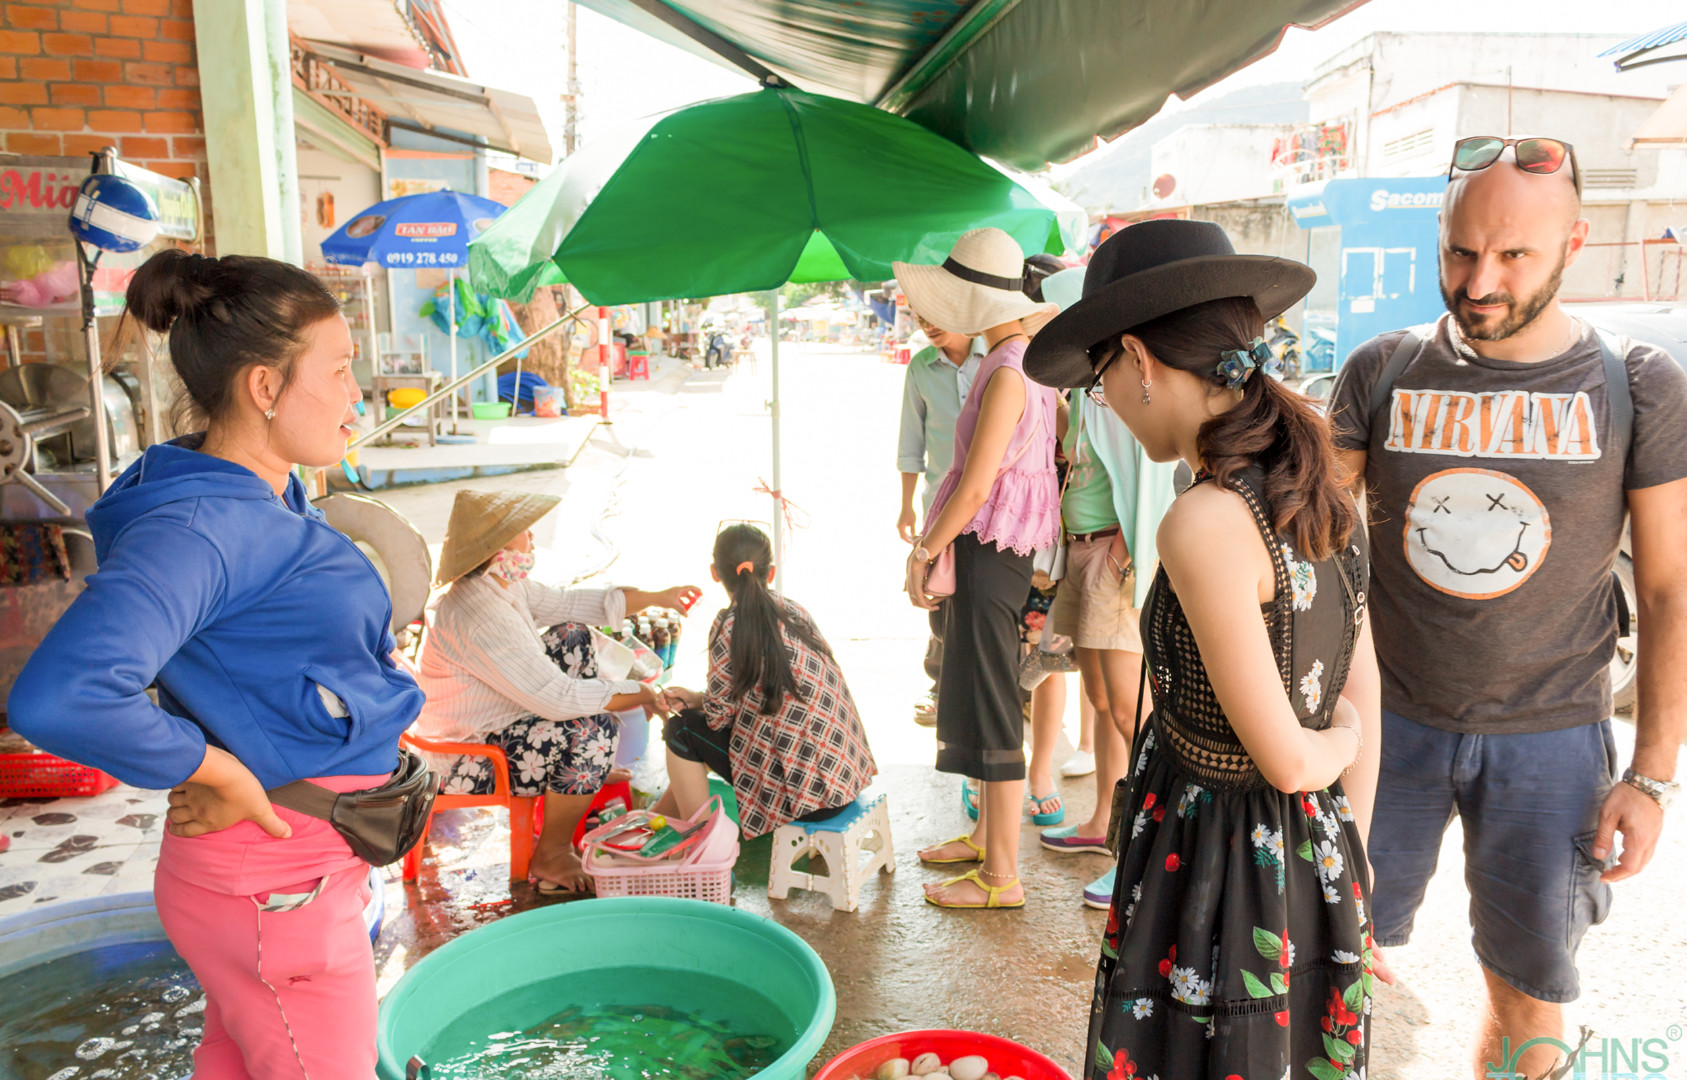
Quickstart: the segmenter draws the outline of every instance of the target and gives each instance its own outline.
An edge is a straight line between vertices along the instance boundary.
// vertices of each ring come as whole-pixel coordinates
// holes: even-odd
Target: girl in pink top
[[[937,492],[924,534],[908,561],[906,588],[914,605],[931,611],[937,602],[925,589],[930,564],[945,547],[954,546],[956,590],[944,603],[944,657],[938,697],[938,768],[982,781],[979,818],[974,832],[920,852],[921,861],[935,865],[981,862],[977,869],[926,888],[927,900],[942,907],[1007,908],[1024,906],[1023,889],[1017,877],[1018,838],[1026,772],[1018,681],[1018,616],[1030,587],[1033,552],[1056,541],[1060,526],[1054,463],[1056,393],[1025,378],[1021,361],[1029,338],[1021,321],[1053,310],[1023,294],[1024,256],[1016,241],[1000,229],[982,229],[963,234],[943,266],[894,265],[896,275],[918,316],[944,330],[984,338],[989,350],[957,422],[954,464]]]

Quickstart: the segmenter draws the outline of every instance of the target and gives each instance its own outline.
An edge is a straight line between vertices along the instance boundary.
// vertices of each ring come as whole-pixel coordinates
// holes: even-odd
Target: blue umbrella
[[[323,256],[327,262],[345,265],[361,265],[372,262],[388,268],[413,269],[446,269],[449,275],[450,357],[452,380],[457,376],[457,320],[454,275],[467,264],[468,244],[506,210],[505,206],[487,198],[459,193],[448,189],[385,200],[360,212],[322,243]],[[457,420],[457,398],[452,394],[453,431]]]

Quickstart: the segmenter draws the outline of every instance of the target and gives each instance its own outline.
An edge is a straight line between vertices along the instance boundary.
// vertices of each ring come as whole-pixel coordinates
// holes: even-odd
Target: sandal
[[[987,898],[985,903],[959,903],[934,899],[928,892],[925,897],[927,902],[942,908],[959,909],[1015,909],[1024,907],[1023,895],[1017,902],[1004,902],[999,898],[1002,893],[1020,884],[1018,876],[1004,886],[998,887],[989,885],[983,881],[978,870],[972,870],[964,874],[947,880],[941,883],[941,887],[946,887],[966,881],[974,881],[985,893]]]
[[[1028,805],[1032,823],[1037,826],[1049,826],[1058,825],[1064,820],[1065,810],[1059,791],[1055,791],[1043,797],[1029,796]]]
[[[976,822],[979,817],[979,800],[981,792],[978,782],[968,778],[964,778],[961,793],[961,799],[964,810],[970,819]]]
[[[928,859],[923,855],[919,855],[920,861],[929,865],[945,865],[972,862],[982,862],[985,857],[985,849],[972,841],[969,835],[961,835],[936,846],[941,847],[956,843],[961,843],[971,849],[974,854],[958,858]]]

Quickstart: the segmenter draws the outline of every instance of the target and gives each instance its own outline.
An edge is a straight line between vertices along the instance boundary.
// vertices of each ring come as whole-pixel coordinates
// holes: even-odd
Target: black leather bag
[[[387,783],[378,788],[339,794],[303,779],[266,792],[272,803],[330,823],[357,856],[375,866],[385,866],[399,859],[421,840],[428,825],[438,783],[420,755],[405,747],[399,747],[399,767]]]

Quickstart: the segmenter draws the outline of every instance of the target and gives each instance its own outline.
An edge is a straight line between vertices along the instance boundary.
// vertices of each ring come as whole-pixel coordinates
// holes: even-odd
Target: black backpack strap
[[[1595,329],[1600,348],[1611,416],[1610,444],[1619,447],[1623,455],[1625,480],[1628,472],[1633,433],[1634,407],[1625,350],[1615,337],[1603,329]]]
[[[1390,354],[1372,388],[1368,414],[1374,441],[1376,423],[1389,401],[1394,383],[1421,352],[1426,342],[1434,334],[1434,324],[1425,324],[1408,329]]]

